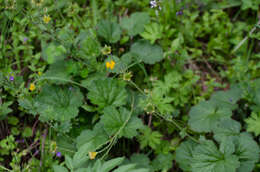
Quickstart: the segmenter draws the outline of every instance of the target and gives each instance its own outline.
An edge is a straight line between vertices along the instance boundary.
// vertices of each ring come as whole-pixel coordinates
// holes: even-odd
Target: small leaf
[[[23,132],[22,135],[24,137],[31,137],[33,133],[32,134],[32,129],[30,127],[26,127]]]
[[[104,38],[107,42],[114,43],[118,42],[120,40],[121,32],[122,32],[120,28],[119,24],[118,24],[115,22],[110,21],[106,20],[102,20],[102,21],[98,23],[97,27],[97,31],[98,35]]]
[[[157,155],[157,157],[152,161],[152,165],[156,171],[157,170],[168,171],[173,165],[173,159],[174,159],[172,154],[168,153],[169,154],[161,154]]]
[[[163,51],[161,47],[157,45],[151,45],[148,41],[144,40],[140,40],[142,41],[138,41],[131,46],[131,53],[138,59],[136,60],[141,60],[145,63],[150,64],[155,64],[157,62],[161,61],[163,58]]]
[[[245,119],[245,122],[248,124],[247,129],[248,132],[254,132],[255,136],[258,136],[260,133],[260,117],[258,112],[258,114],[254,112],[252,112],[251,116],[249,118]]]
[[[152,23],[150,24],[145,26],[145,30],[142,34],[141,32],[141,36],[145,39],[150,41],[152,45],[156,40],[157,40],[162,38],[163,34],[162,35],[163,30],[163,26],[156,23]]]

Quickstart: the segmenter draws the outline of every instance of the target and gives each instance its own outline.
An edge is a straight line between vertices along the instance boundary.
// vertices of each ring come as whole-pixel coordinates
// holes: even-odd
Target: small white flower
[[[156,0],[151,0],[150,2],[151,8],[153,8],[157,7],[157,3]]]

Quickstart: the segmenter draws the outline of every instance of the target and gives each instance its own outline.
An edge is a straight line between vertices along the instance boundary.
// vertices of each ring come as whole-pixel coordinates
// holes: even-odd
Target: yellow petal
[[[35,84],[31,83],[33,84],[30,84],[29,90],[32,91],[34,91],[36,87],[35,88]]]
[[[114,68],[115,64],[116,63],[112,60],[111,59],[110,68],[112,70]]]
[[[95,158],[97,154],[97,152],[89,152],[89,155],[90,159],[93,159],[91,160],[95,159]]]
[[[43,19],[44,23],[48,24],[51,19],[49,15],[44,15]]]
[[[110,68],[110,62],[106,62],[106,68]]]

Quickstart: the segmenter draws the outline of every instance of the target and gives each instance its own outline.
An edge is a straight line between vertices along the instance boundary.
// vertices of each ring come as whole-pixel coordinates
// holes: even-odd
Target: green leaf
[[[11,113],[13,110],[10,108],[8,107],[14,102],[8,101],[10,102],[6,102],[2,104],[0,104],[0,120],[4,118],[7,114]]]
[[[162,38],[163,34],[162,31],[163,33],[163,26],[158,24],[159,23],[153,23],[149,24],[145,26],[145,30],[144,32],[140,34],[143,38],[150,41],[152,45],[156,40],[157,40]]]
[[[233,141],[237,139],[237,136],[239,136],[241,127],[240,123],[234,120],[230,119],[224,119],[220,121],[215,125],[214,131],[213,129],[214,134],[214,138],[219,142],[221,142],[223,140],[228,140]]]
[[[76,44],[78,45],[79,50],[77,52],[79,57],[81,58],[88,59],[95,58],[100,55],[101,51],[101,46],[94,34],[91,32],[82,31],[79,35],[76,40]]]
[[[191,171],[192,156],[192,152],[197,145],[196,143],[190,140],[183,142],[176,150],[176,157],[175,159],[181,168],[182,169],[185,171]]]
[[[26,127],[23,132],[22,135],[24,137],[31,137],[33,133],[32,134],[32,129],[30,127]]]
[[[152,165],[155,170],[157,170],[168,171],[173,165],[173,160],[174,158],[172,154],[168,153],[169,154],[161,154],[157,155],[157,157],[152,161]]]
[[[151,64],[155,64],[157,62],[161,61],[163,58],[163,51],[161,47],[157,45],[151,45],[148,41],[144,40],[139,40],[141,41],[138,41],[131,46],[131,52],[138,60],[142,60],[144,63]]]
[[[108,172],[114,168],[122,163],[124,159],[125,158],[121,157],[119,158],[115,158],[105,162],[102,166],[101,170],[100,171],[104,172]]]
[[[146,24],[149,23],[150,19],[148,13],[142,12],[134,12],[136,13],[132,13],[130,17],[124,17],[120,23],[122,28],[126,30],[129,36],[134,36],[142,32],[143,32],[145,23]]]
[[[52,64],[58,61],[62,60],[66,58],[66,52],[67,52],[64,46],[62,45],[60,45],[56,43],[53,42],[49,44],[42,47],[43,51],[42,52],[43,59],[49,63],[50,64]]]
[[[107,42],[114,43],[118,42],[120,40],[121,32],[122,32],[120,26],[115,22],[110,21],[106,20],[102,20],[102,21],[98,23],[97,28],[97,32],[99,36],[104,38]]]
[[[236,145],[236,150],[235,154],[239,157],[240,164],[241,163],[239,168],[238,168],[237,172],[251,172],[253,169],[255,165],[259,160],[259,148],[258,144],[254,141],[250,134],[246,133],[241,133],[239,137],[238,141]]]
[[[34,115],[36,115],[38,113],[37,110],[37,108],[35,104],[35,100],[31,97],[22,97],[18,99],[19,106],[27,110],[29,112],[26,112]]]
[[[241,99],[242,95],[242,90],[240,88],[234,87],[236,88],[231,88],[230,90],[226,91],[218,91],[212,95],[210,100],[215,103],[218,107],[222,108],[223,107],[229,108],[233,110],[237,108],[236,102],[240,99]]]
[[[141,145],[141,148],[143,148],[147,146],[149,146],[154,149],[158,148],[157,147],[161,142],[161,138],[163,135],[157,131],[153,131],[148,127],[146,127],[142,130],[141,131],[142,133],[143,134],[138,136],[138,139]]]
[[[97,123],[93,129],[94,130],[90,130],[88,129],[81,132],[80,136],[78,136],[76,140],[77,146],[78,148],[85,144],[86,143],[90,143],[95,146],[93,147],[99,148],[97,147],[104,143],[109,139],[109,136],[108,136],[103,128],[103,125],[101,123]]]
[[[190,118],[188,122],[192,130],[199,132],[208,132],[212,131],[219,120],[224,119],[230,119],[228,118],[232,116],[232,111],[228,108],[218,108],[213,102],[209,101],[202,101],[197,105],[192,107],[189,113]]]
[[[150,159],[144,154],[140,154],[134,153],[130,158],[130,159],[129,163],[132,164],[136,164],[136,168],[144,168],[149,169],[150,167]]]
[[[79,110],[77,109],[82,105],[83,97],[83,96],[78,87],[61,87],[53,85],[44,85],[40,94],[36,97],[35,102],[35,104],[42,120],[49,120],[66,121],[77,116]]]
[[[143,126],[142,121],[138,118],[135,116],[131,116],[132,114],[133,113],[127,110],[127,109],[122,107],[118,109],[120,110],[119,111],[114,107],[109,106],[104,109],[104,114],[101,118],[101,122],[102,122],[106,131],[110,136],[115,134],[116,133],[120,130],[119,137],[124,137],[131,138],[137,135],[138,134],[136,130],[142,128]]]
[[[249,118],[245,119],[245,123],[246,122],[248,126],[247,127],[247,131],[250,132],[254,132],[255,136],[258,136],[260,133],[260,116],[258,112],[258,114],[254,112],[252,112],[251,116]]]
[[[113,105],[114,106],[121,106],[125,104],[126,104],[127,93],[124,87],[124,84],[116,80],[109,78],[105,78],[107,79],[103,79],[95,80],[90,84],[88,88],[89,92],[87,97],[89,98],[92,103],[97,105],[102,109],[107,106]]]
[[[54,172],[68,172],[68,171],[65,167],[57,165],[53,165],[52,168],[53,166]]]
[[[73,167],[73,162],[71,157],[67,155],[65,155],[65,162],[67,167],[71,170],[75,167]]]
[[[13,116],[9,116],[8,119],[8,124],[15,125],[17,125],[19,123],[19,119],[18,118]]]
[[[240,165],[238,157],[232,154],[231,155],[232,151],[227,153],[222,151],[219,151],[213,141],[209,141],[207,140],[195,147],[194,151],[192,152],[193,158],[191,165],[192,169],[192,172],[236,172],[236,170],[239,166]]]

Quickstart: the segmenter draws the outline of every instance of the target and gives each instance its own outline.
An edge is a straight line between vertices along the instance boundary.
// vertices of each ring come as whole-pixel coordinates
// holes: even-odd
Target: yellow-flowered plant
[[[97,152],[89,152],[89,157],[91,160],[95,159],[95,158],[97,154]]]
[[[112,69],[110,70],[114,69],[115,63],[115,61],[111,60],[110,62],[106,62],[106,68],[108,69]]]
[[[29,89],[30,91],[34,91],[36,87],[34,83],[31,83]]]
[[[44,23],[48,24],[50,22],[51,18],[49,15],[44,15],[43,19]]]

